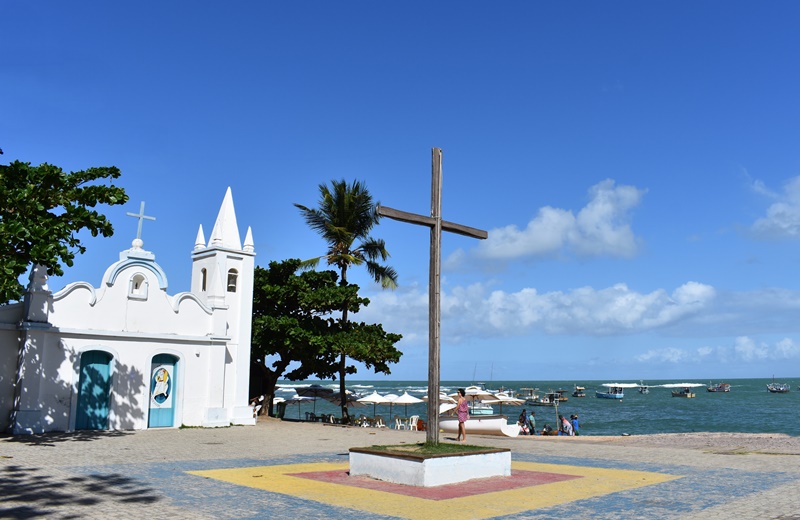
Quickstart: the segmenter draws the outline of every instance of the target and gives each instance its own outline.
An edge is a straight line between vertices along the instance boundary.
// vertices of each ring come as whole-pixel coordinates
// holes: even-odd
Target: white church
[[[192,266],[191,291],[169,295],[167,276],[152,253],[143,249],[141,226],[145,204],[137,215],[140,227],[135,240],[105,272],[99,288],[85,282],[73,282],[54,294],[48,289],[45,269],[34,267],[22,302],[0,306],[0,430],[18,434],[82,430],[122,430],[190,426],[210,427],[256,423],[248,402],[254,261],[254,245],[250,227],[242,244],[229,187],[207,244],[201,224],[191,255]]]

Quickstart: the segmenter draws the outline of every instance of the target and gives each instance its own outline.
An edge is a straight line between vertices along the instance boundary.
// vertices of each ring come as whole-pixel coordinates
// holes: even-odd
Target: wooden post
[[[429,317],[428,415],[428,426],[426,434],[426,442],[430,444],[438,444],[439,424],[440,362],[440,332],[441,310],[440,294],[441,256],[441,238],[442,230],[480,239],[486,239],[489,234],[485,231],[445,221],[441,217],[442,198],[441,194],[442,176],[442,149],[432,148],[432,159],[431,216],[427,217],[381,206],[377,206],[377,214],[408,223],[430,227]]]

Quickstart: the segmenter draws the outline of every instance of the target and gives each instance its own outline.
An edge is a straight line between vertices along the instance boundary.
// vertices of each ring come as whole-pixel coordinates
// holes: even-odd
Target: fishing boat
[[[574,387],[574,391],[572,392],[572,396],[577,398],[582,397],[586,397],[585,388],[586,387],[575,385]]]
[[[645,385],[641,379],[638,388],[638,392],[641,394],[649,394],[649,386]]]
[[[790,390],[790,385],[787,383],[776,383],[773,379],[773,383],[767,384],[767,388],[770,393],[788,393]]]
[[[607,383],[600,385],[606,388],[606,391],[596,390],[596,397],[598,398],[622,400],[624,397],[624,388],[635,388],[640,385],[629,383]]]
[[[689,398],[695,398],[696,394],[692,392],[689,387],[678,390],[671,391],[672,397]]]
[[[465,422],[465,429],[467,434],[473,434],[494,435],[512,437],[517,437],[520,432],[520,426],[517,424],[508,424],[508,417],[504,415],[488,415],[486,416],[472,416]],[[441,416],[439,419],[439,426],[442,431],[446,433],[458,433],[458,418],[454,416]]]
[[[537,405],[535,403],[539,401],[540,397],[538,393],[540,389],[536,388],[520,388],[518,393],[516,395],[517,398],[524,400],[525,405],[533,406]]]
[[[535,399],[526,400],[526,404],[530,406],[552,406],[557,405],[557,403],[561,401],[561,395],[556,391],[550,391],[547,392],[543,395]]]
[[[706,388],[708,392],[730,392],[731,385],[727,383],[722,382],[715,385],[710,383],[708,387]]]
[[[622,400],[624,397],[624,389],[617,387],[607,387],[609,388],[605,391],[596,390],[596,398],[613,399],[617,399]]]
[[[563,389],[559,389],[555,391],[556,397],[556,399],[560,402],[564,402],[568,401],[568,397],[565,395],[568,391]]]

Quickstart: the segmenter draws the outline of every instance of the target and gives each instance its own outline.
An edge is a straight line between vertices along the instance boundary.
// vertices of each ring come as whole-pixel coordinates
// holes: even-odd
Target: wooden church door
[[[160,354],[153,357],[151,369],[148,428],[165,427],[174,427],[176,376],[177,357],[166,354]]]
[[[75,426],[75,430],[103,430],[108,429],[108,422],[111,381],[110,372],[111,355],[101,351],[88,351],[81,354],[80,371],[78,389],[78,401]]]

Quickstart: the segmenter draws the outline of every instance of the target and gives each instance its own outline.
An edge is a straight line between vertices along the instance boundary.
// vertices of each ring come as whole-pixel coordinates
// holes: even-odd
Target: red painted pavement
[[[330,471],[291,473],[286,475],[326,482],[368,489],[432,500],[444,500],[525,487],[535,486],[581,478],[583,477],[574,475],[518,470],[513,470],[511,477],[494,477],[482,479],[476,479],[461,483],[431,487],[421,487],[385,482],[365,477],[351,477],[346,469]]]

